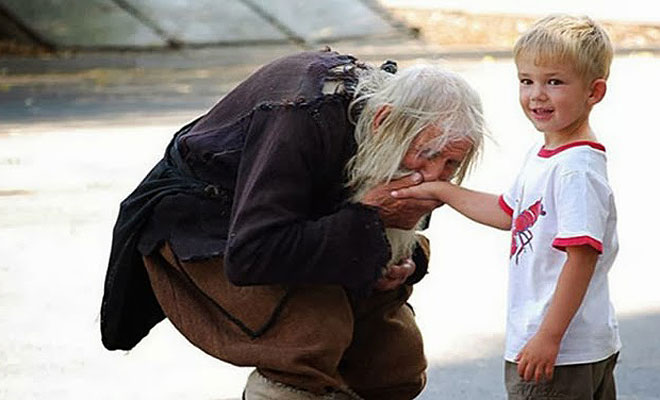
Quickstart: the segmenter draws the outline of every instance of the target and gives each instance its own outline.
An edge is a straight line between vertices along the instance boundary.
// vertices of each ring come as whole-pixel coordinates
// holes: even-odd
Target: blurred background
[[[624,345],[616,372],[620,399],[660,400],[660,263],[654,249],[660,218],[655,210],[660,132],[657,125],[660,61],[660,11],[655,3],[641,0],[615,1],[556,0],[551,2],[465,0],[425,1],[385,0],[0,0],[0,399],[238,399],[249,370],[218,362],[192,346],[165,320],[131,352],[108,352],[100,345],[99,310],[112,230],[119,204],[161,157],[174,131],[202,113],[257,67],[283,54],[326,46],[376,64],[391,58],[403,66],[418,62],[437,62],[459,72],[480,92],[492,134],[479,165],[464,185],[498,193],[510,185],[530,145],[543,139],[523,117],[517,102],[517,81],[510,50],[516,37],[536,19],[548,13],[588,14],[603,24],[611,35],[616,52],[606,98],[592,113],[592,124],[607,149],[610,179],[618,203],[620,252],[609,279]],[[430,365],[428,387],[419,399],[504,399],[502,360],[509,234],[477,226],[448,209],[436,209],[429,232],[433,254],[430,274],[418,285],[412,299],[424,337]]]

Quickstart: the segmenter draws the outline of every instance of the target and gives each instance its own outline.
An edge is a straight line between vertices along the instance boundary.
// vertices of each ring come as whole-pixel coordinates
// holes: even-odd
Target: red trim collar
[[[545,149],[545,146],[540,149],[538,153],[538,157],[548,158],[557,154],[567,149],[580,146],[585,146],[585,145],[604,152],[606,151],[604,146],[602,144],[590,141],[578,141],[570,143],[563,145],[551,150]]]

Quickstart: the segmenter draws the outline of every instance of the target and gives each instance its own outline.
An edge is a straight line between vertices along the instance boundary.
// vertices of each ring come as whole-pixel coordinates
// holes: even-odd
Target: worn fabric
[[[352,298],[367,298],[391,254],[384,228],[375,208],[347,201],[345,166],[356,149],[348,106],[361,64],[353,57],[328,51],[301,53],[281,58],[259,69],[224,97],[206,114],[180,130],[169,145],[164,158],[122,204],[115,228],[101,311],[102,343],[109,349],[129,349],[135,346],[163,316],[140,259],[155,255],[165,242],[177,258],[187,262],[223,259],[223,269],[214,269],[212,274],[226,274],[234,284],[290,287],[335,285]],[[419,246],[413,256],[417,269],[407,283],[418,282],[426,274],[428,259]],[[270,326],[263,321],[276,319],[276,309],[249,318],[247,329],[255,331]]]
[[[248,377],[245,389],[242,396],[242,400],[363,400],[356,394],[352,394],[341,392],[335,392],[318,395],[311,392],[270,380],[255,370]]]
[[[396,290],[374,293],[367,298],[352,299],[342,287],[335,285],[309,285],[290,287],[278,285],[236,286],[230,283],[222,272],[224,262],[218,257],[200,261],[183,261],[178,259],[169,246],[165,245],[158,254],[146,257],[145,262],[157,298],[169,320],[193,344],[214,357],[239,366],[255,366],[267,379],[322,395],[339,390],[349,394],[355,392],[364,399],[405,400],[414,398],[424,388],[426,366],[421,335],[414,320],[414,314],[406,302],[412,291],[412,286],[405,285]]]
[[[608,274],[614,262],[618,249],[616,225],[617,215],[613,193],[608,183],[605,148],[599,143],[580,141],[551,150],[537,146],[531,151],[512,188],[501,197],[501,206],[513,217],[505,359],[513,362],[516,356],[537,331],[551,302],[557,282],[567,258],[566,246],[590,245],[600,253],[586,293],[563,337],[555,365],[580,364],[602,360],[619,351],[621,347],[616,316],[610,300]]]
[[[517,371],[517,364],[505,360],[505,383],[509,400],[553,400],[557,399],[576,400],[616,400],[616,394],[615,380],[613,372],[618,358],[618,352],[603,360],[593,363],[559,366],[555,367],[552,381],[544,381],[537,384],[533,381],[523,381]]]
[[[173,209],[166,217],[166,221],[171,221],[170,237],[178,245],[183,237],[199,241],[197,246],[206,248],[226,244],[226,223],[223,231],[222,221],[227,219],[229,207],[228,196],[217,196],[217,190],[209,191],[210,186],[183,172],[185,167],[178,156],[174,139],[167,148],[165,156],[148,174],[133,192],[121,203],[119,215],[113,231],[113,239],[101,310],[102,341],[108,349],[130,349],[143,337],[147,334],[151,327],[164,318],[163,314],[153,294],[143,265],[141,248],[147,243],[147,253],[161,240],[151,238],[155,229],[147,230],[152,213],[165,205],[177,202],[183,207]],[[215,227],[213,236],[206,233],[203,236],[191,229],[185,229],[190,224],[176,222],[184,221],[192,208],[184,205],[195,203],[197,213],[205,215],[201,219]],[[175,139],[195,125],[193,121],[175,134]],[[218,209],[227,211],[219,213]],[[190,233],[190,237],[183,234]]]

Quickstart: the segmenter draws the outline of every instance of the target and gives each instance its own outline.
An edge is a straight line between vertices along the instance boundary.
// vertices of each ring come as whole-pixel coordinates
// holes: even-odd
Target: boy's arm
[[[599,254],[597,250],[587,245],[566,247],[567,259],[560,274],[551,303],[538,331],[529,341],[517,356],[519,375],[526,381],[533,379],[538,383],[545,374],[548,380],[552,378],[554,366],[562,338],[568,326],[581,304],[594,271]]]
[[[437,200],[444,202],[465,216],[479,223],[507,231],[511,228],[512,218],[499,206],[499,198],[497,195],[470,190],[447,182],[426,182],[415,186],[396,190],[391,193],[393,197],[401,198],[412,197],[420,199]]]

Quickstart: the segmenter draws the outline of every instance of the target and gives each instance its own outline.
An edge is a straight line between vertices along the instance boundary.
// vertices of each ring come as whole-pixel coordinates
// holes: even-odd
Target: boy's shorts
[[[505,361],[505,383],[509,400],[537,400],[554,399],[589,400],[616,400],[615,382],[613,372],[618,356],[618,352],[606,359],[598,362],[583,364],[555,366],[553,377],[550,382],[543,381],[537,384],[533,380],[528,382],[522,380],[518,373],[516,363]]]

